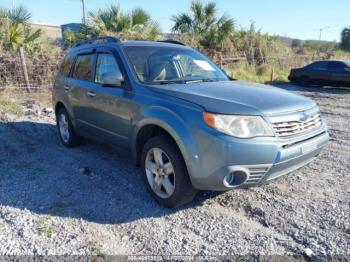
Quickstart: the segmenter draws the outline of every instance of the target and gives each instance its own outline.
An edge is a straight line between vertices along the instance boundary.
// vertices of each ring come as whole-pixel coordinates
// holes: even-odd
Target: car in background
[[[322,86],[350,86],[350,61],[324,60],[326,61],[317,61],[305,66],[306,67],[292,69],[288,78],[292,83],[296,83],[305,86],[315,85]]]

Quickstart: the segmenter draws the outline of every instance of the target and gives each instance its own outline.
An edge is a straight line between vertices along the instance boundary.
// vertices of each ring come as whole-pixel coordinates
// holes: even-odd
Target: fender
[[[132,150],[134,157],[137,154],[136,149],[136,139],[139,132],[144,126],[151,125],[149,124],[158,126],[162,128],[169,133],[176,142],[181,152],[186,164],[189,173],[191,178],[194,171],[192,167],[194,162],[198,161],[197,153],[198,151],[194,142],[195,140],[191,138],[190,126],[176,113],[168,108],[160,106],[150,106],[143,109],[140,113],[140,118],[141,120],[136,123],[134,130],[132,141]],[[185,110],[187,114],[193,114],[194,110]]]

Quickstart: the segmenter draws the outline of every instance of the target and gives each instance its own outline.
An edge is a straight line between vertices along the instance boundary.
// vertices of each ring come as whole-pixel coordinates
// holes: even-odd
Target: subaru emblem
[[[300,116],[300,121],[302,121],[302,122],[306,121],[308,116],[307,117],[306,113],[302,113]]]

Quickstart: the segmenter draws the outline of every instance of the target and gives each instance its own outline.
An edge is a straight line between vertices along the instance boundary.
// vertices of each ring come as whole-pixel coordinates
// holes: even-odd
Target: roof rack
[[[78,47],[87,44],[91,44],[101,42],[112,42],[116,43],[121,41],[118,38],[110,36],[103,36],[101,37],[94,37],[87,40],[76,43],[73,47]]]
[[[157,42],[159,42],[170,43],[179,45],[186,46],[185,44],[179,41],[170,39],[168,40],[162,40]]]

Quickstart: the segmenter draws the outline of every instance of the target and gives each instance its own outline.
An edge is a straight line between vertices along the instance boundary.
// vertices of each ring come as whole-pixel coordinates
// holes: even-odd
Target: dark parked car
[[[317,85],[322,86],[326,85],[333,86],[350,86],[350,61],[333,61],[328,60],[324,61],[317,61],[310,64],[302,68],[292,69],[288,78],[292,83],[296,83],[300,84],[304,86],[313,85]]]

